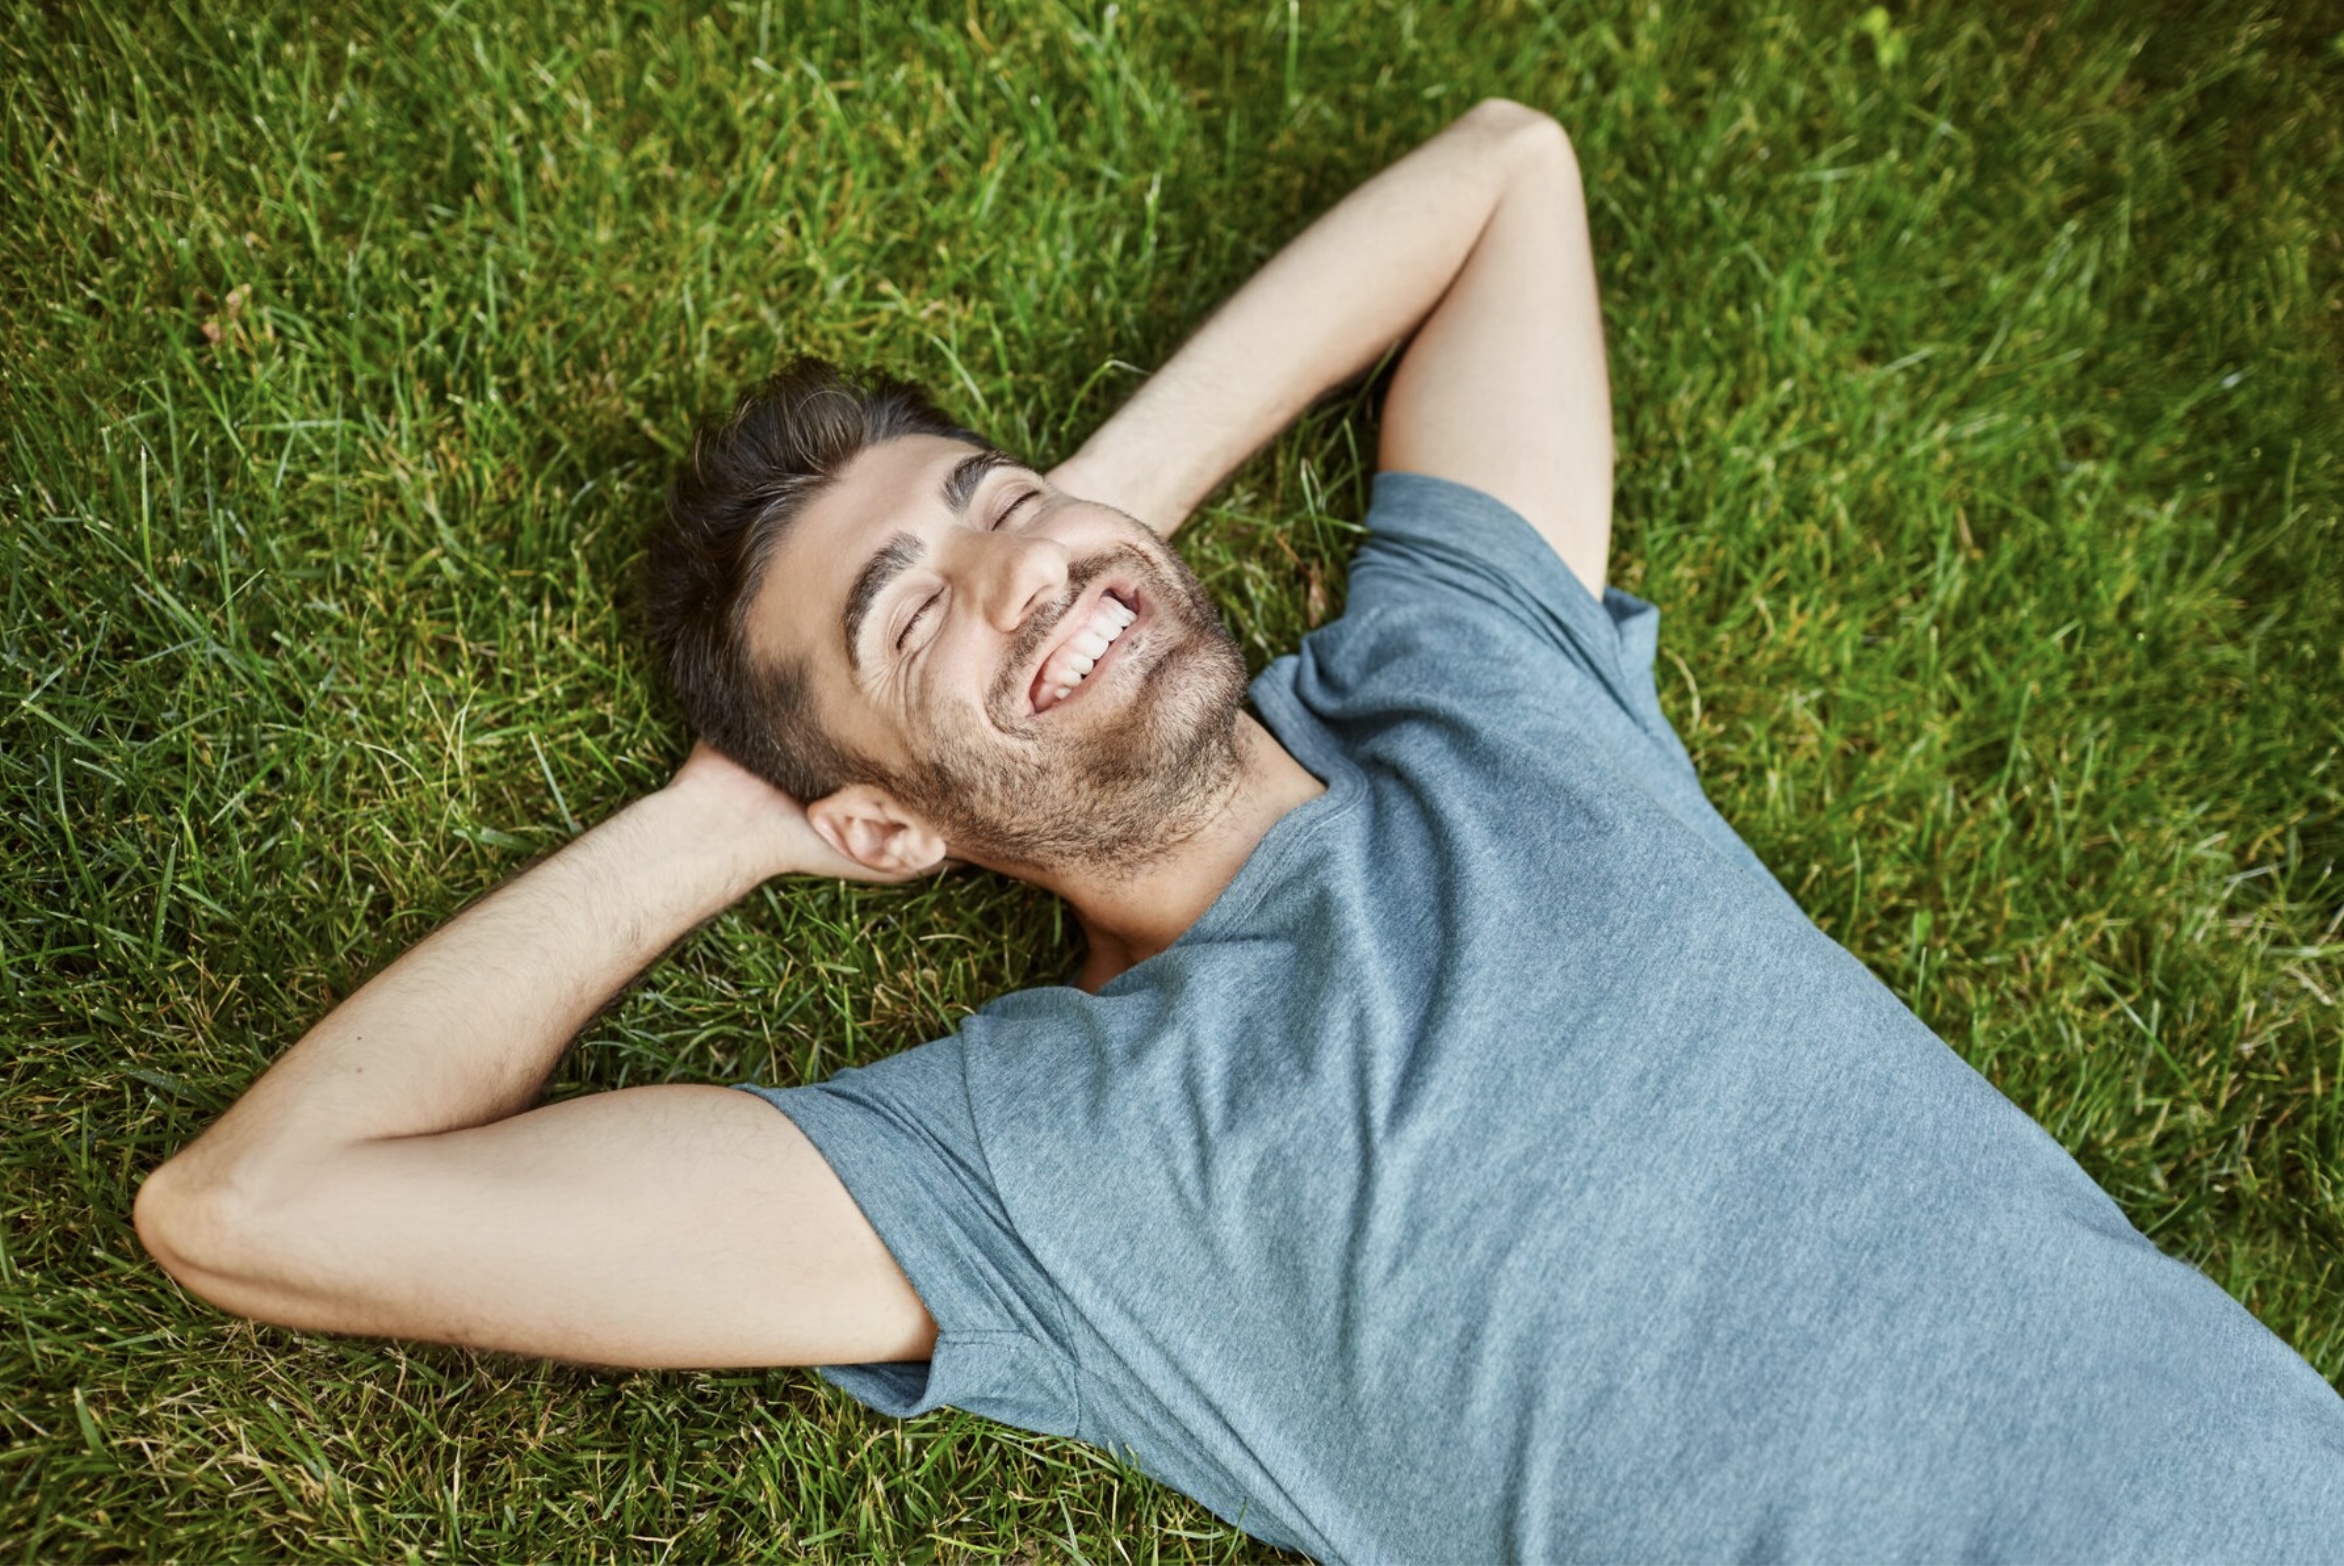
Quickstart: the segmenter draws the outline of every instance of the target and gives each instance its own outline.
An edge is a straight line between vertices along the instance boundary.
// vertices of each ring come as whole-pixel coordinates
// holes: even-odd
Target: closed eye
[[[996,517],[992,525],[996,529],[1007,524],[1023,506],[1039,497],[1040,491],[1029,488],[1019,492]]]
[[[902,652],[911,633],[942,595],[938,593],[929,596],[906,622],[895,640],[895,648],[898,653]]]

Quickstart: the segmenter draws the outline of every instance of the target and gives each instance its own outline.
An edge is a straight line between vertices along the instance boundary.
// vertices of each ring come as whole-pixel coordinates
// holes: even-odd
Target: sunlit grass
[[[0,35],[0,1014],[7,1041],[0,1265],[0,1546],[19,1557],[1219,1558],[1263,1553],[1189,1503],[1082,1449],[947,1414],[891,1425],[801,1375],[622,1375],[257,1330],[192,1304],[141,1256],[126,1219],[135,1185],[337,997],[484,888],[661,779],[684,745],[628,618],[636,545],[692,419],[801,349],[911,373],[1008,445],[1060,456],[1283,238],[1360,178],[1488,92],[1552,110],[1577,138],[1600,247],[1621,437],[1617,578],[1665,607],[1662,694],[1721,806],[1814,916],[2079,1157],[2158,1243],[2201,1264],[2332,1379],[2344,1377],[2344,527],[2344,48],[2312,7],[1922,7],[1866,29],[1861,6],[1718,0],[1703,6],[1268,4],[1204,15],[1196,6],[58,7],[16,0]],[[1053,907],[1007,883],[972,879],[902,892],[776,886],[702,933],[588,1033],[562,1090],[676,1078],[797,1080],[918,1042],[1000,989],[1062,974],[1071,934]],[[1243,471],[1183,540],[1259,665],[1338,610],[1373,444],[1371,406],[1339,398]]]

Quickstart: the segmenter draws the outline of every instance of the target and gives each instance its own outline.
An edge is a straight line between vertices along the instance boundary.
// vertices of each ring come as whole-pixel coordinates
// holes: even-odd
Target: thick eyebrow
[[[978,486],[987,474],[1000,467],[1017,465],[1016,459],[999,450],[984,448],[957,463],[945,480],[941,492],[944,503],[957,519],[966,512]]]
[[[851,669],[860,674],[859,641],[869,613],[889,585],[923,556],[925,545],[910,532],[899,532],[867,561],[855,579],[844,609],[842,626]],[[940,490],[942,501],[957,520],[965,514],[985,476],[999,467],[1016,465],[1016,459],[998,450],[984,448],[959,461],[948,474]]]

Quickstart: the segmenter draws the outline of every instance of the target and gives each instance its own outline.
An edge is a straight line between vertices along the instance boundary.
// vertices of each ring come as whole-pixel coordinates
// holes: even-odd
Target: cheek
[[[986,637],[948,633],[926,652],[907,690],[907,729],[923,746],[963,745],[992,731],[988,705],[1001,670],[997,650]]]
[[[915,706],[925,713],[943,713],[983,702],[1001,667],[999,640],[971,615],[946,628],[923,658],[911,692]]]

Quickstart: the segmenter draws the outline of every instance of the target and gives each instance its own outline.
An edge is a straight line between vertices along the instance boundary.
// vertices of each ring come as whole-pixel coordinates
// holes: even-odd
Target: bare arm
[[[1608,386],[1583,197],[1570,143],[1552,119],[1516,104],[1492,99],[1362,185],[1271,259],[1052,477],[1064,487],[1120,506],[1169,534],[1225,475],[1318,395],[1414,333],[1386,404],[1381,465],[1472,483],[1518,509],[1593,589],[1600,591],[1610,523],[1612,445]]]
[[[776,872],[868,873],[831,855],[787,798],[702,749],[665,790],[636,802],[434,933],[317,1024],[219,1122],[146,1181],[135,1208],[142,1240],[176,1278],[226,1309],[297,1327],[432,1339],[613,1364],[664,1366],[815,1363],[925,1357],[935,1331],[919,1301],[828,1165],[786,1119],[749,1095],[706,1085],[630,1089],[529,1109],[547,1074],[592,1012],[674,940]]]

